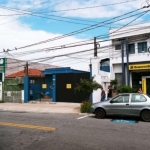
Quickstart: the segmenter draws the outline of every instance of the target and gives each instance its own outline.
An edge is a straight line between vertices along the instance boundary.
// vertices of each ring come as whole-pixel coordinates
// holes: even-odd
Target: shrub
[[[118,93],[135,93],[136,91],[137,90],[129,86],[123,86],[119,88],[118,89]]]
[[[81,113],[90,113],[91,111],[91,109],[92,103],[88,100],[84,101],[81,103],[81,108],[80,109]]]
[[[75,93],[87,93],[88,97],[87,100],[89,98],[90,100],[90,95],[93,91],[98,89],[102,87],[101,84],[97,83],[94,79],[94,77],[93,77],[89,79],[80,79],[80,81],[77,85],[76,83],[76,87],[74,89]]]

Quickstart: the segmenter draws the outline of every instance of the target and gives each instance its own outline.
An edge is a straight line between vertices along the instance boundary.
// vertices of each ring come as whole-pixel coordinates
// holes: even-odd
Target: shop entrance
[[[150,95],[150,76],[142,76],[142,89],[144,94],[146,94]]]
[[[132,72],[132,87],[138,89],[140,87],[141,87],[144,94],[146,94],[150,95],[150,72],[148,71],[139,72],[135,71],[137,72]]]

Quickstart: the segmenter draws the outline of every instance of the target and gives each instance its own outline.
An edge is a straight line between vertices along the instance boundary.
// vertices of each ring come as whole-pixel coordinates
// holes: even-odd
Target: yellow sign
[[[150,70],[150,64],[132,64],[130,65],[129,66],[129,70]]]
[[[66,88],[69,89],[71,89],[71,84],[66,84]]]
[[[42,88],[44,89],[47,88],[47,84],[42,84]]]
[[[143,94],[144,94],[148,93],[146,91],[146,78],[142,78],[142,88]]]

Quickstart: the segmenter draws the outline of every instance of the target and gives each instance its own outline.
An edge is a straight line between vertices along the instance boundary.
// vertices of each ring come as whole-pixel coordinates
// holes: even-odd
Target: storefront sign
[[[66,88],[69,89],[71,89],[71,84],[66,84]]]
[[[47,84],[42,84],[42,88],[45,89],[47,88]]]
[[[4,73],[5,76],[6,70],[6,58],[0,58],[0,73]]]
[[[129,65],[129,70],[150,70],[150,64],[131,64],[133,65]]]

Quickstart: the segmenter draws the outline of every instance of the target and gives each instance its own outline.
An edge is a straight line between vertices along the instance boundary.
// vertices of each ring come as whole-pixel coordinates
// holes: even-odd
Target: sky
[[[122,20],[115,22],[110,23],[101,27],[77,34],[60,39],[55,40],[33,46],[23,48],[19,48],[29,45],[57,37],[83,28],[88,27],[95,24],[129,12],[150,4],[150,0],[115,0],[111,1],[107,0],[20,0],[0,0],[0,57],[7,57],[29,61],[35,61],[49,64],[62,67],[70,67],[74,69],[89,71],[90,60],[93,56],[93,49],[94,47],[93,40],[89,41],[90,44],[76,47],[64,48],[66,49],[45,50],[45,48],[59,46],[64,47],[64,45],[76,42],[79,42],[87,40],[92,39],[97,36],[103,35],[107,35],[110,29],[114,28],[121,27],[137,17],[132,17]],[[149,21],[149,12],[133,22],[135,24]],[[55,56],[71,53],[83,51],[84,50],[89,50],[87,52],[58,57]],[[109,51],[106,52],[98,53],[98,57],[109,57]],[[106,36],[105,37],[97,39],[98,43],[100,41],[108,40],[110,38]],[[100,42],[100,47],[110,44],[110,41],[106,42]],[[13,51],[3,52],[3,51],[8,49]],[[140,13],[141,11],[137,12]]]

